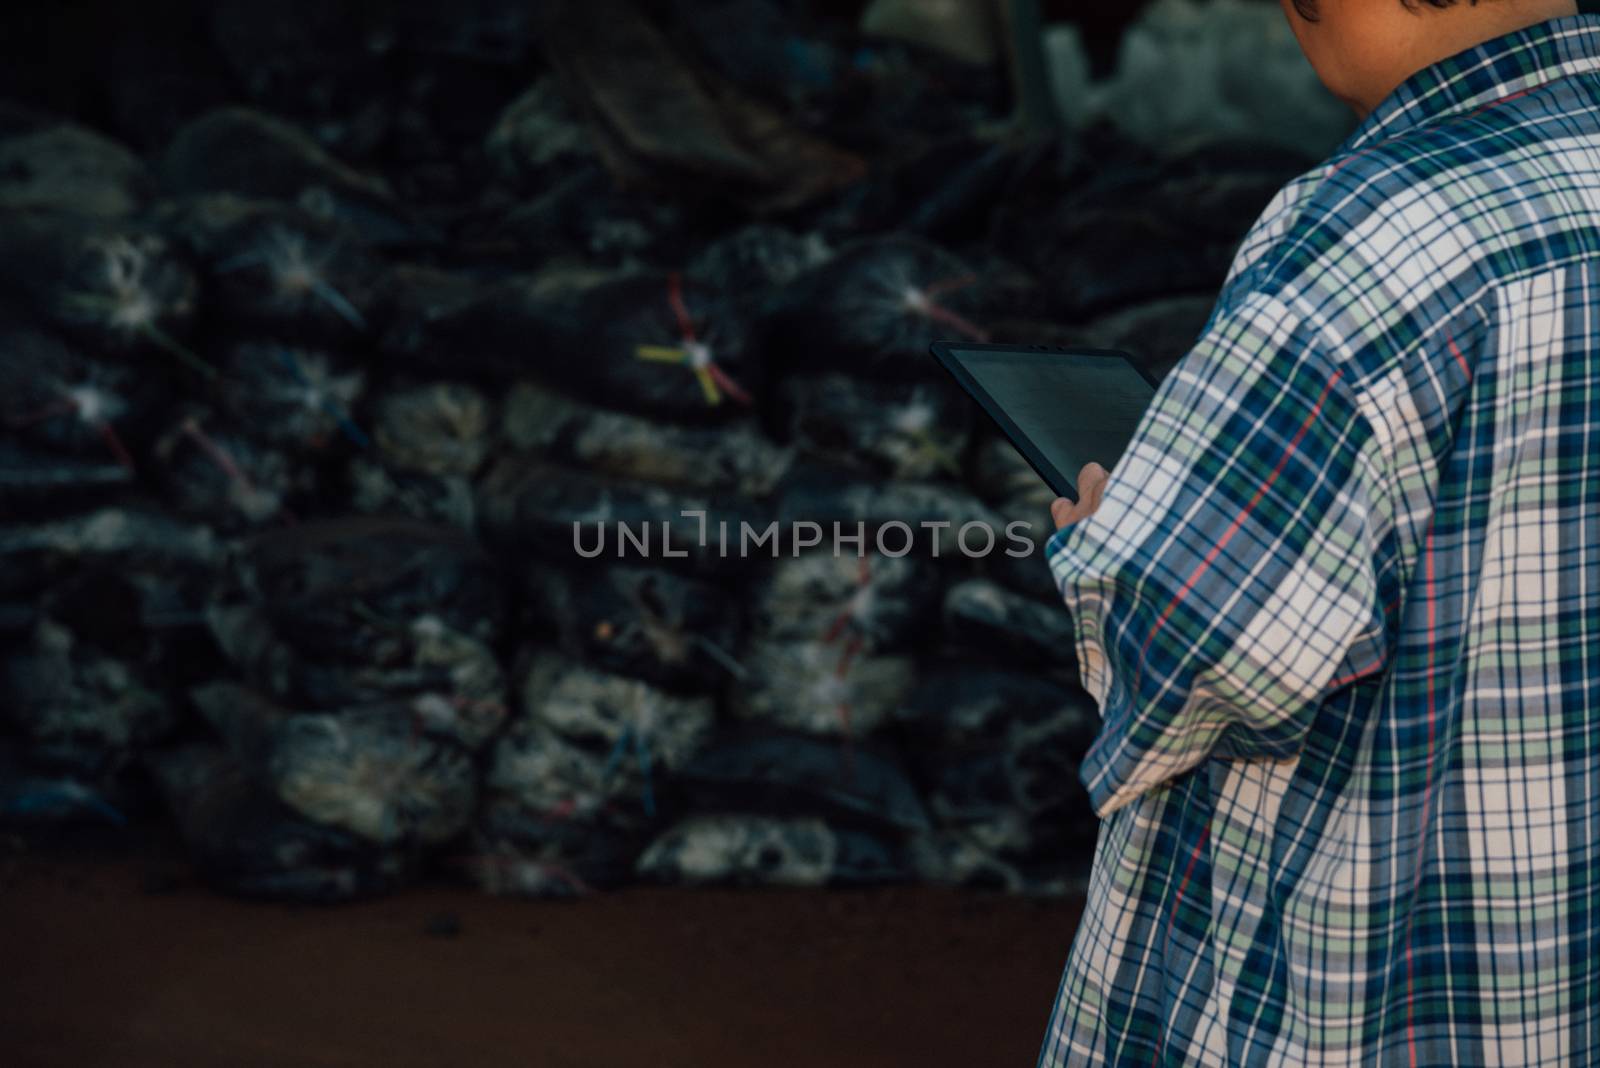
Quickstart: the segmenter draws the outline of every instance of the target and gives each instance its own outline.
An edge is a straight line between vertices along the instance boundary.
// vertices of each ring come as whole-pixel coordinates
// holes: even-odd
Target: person
[[[1083,470],[1078,504],[1056,501],[1048,562],[1074,622],[1082,682],[1100,705],[1101,726],[1079,772],[1100,823],[1084,916],[1069,953],[1039,1065],[1600,1065],[1600,20],[1558,0],[1282,0],[1286,17],[1323,84],[1357,111],[1360,123],[1329,159],[1282,188],[1242,240],[1206,328],[1165,381],[1116,467]]]

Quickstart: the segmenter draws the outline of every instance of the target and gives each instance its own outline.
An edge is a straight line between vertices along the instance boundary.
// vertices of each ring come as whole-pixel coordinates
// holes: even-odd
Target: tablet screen
[[[963,382],[1057,493],[1074,498],[1077,472],[1091,460],[1111,469],[1123,454],[1156,390],[1123,354],[1095,351],[1006,349],[1002,347],[966,348],[951,343],[943,351],[971,382]],[[1038,455],[1029,455],[1030,445]]]

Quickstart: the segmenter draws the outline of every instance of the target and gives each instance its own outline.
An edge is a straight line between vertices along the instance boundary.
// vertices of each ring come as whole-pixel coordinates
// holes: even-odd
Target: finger
[[[1108,485],[1109,475],[1103,475],[1089,487],[1088,494],[1086,498],[1087,508],[1091,513],[1098,510]]]
[[[1068,499],[1063,497],[1053,501],[1051,505],[1051,516],[1058,529],[1068,523],[1072,514],[1072,504]]]
[[[1091,463],[1084,466],[1080,472],[1078,482],[1079,499],[1087,513],[1091,513],[1097,509],[1109,478],[1109,473],[1099,464]]]

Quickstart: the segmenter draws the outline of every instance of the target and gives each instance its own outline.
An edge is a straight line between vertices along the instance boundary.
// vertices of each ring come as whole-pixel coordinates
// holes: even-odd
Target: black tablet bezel
[[[935,341],[929,346],[932,355],[998,426],[1011,443],[1054,493],[1076,503],[1078,499],[1075,485],[1076,471],[1069,476],[1057,470],[1022,432],[1004,411],[964,367],[952,351],[993,351],[1025,355],[1036,355],[1042,359],[1060,355],[1088,356],[1123,360],[1155,390],[1162,383],[1121,350],[1043,345],[1026,345]]]

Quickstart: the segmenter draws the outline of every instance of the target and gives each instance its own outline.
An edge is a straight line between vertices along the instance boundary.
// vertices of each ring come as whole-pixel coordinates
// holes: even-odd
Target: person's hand
[[[1096,512],[1101,502],[1109,474],[1101,465],[1091,462],[1083,467],[1077,476],[1077,490],[1079,499],[1076,504],[1065,498],[1058,498],[1051,504],[1051,514],[1058,530],[1072,523],[1085,519]]]

